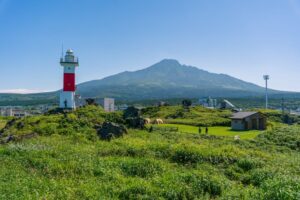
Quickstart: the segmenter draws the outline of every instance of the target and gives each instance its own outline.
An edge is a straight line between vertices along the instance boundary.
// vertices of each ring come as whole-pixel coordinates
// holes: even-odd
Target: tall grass
[[[16,121],[3,133],[7,135],[12,133],[17,135],[34,132],[38,133],[38,137],[5,144],[0,146],[0,199],[171,199],[255,199],[259,200],[268,199],[299,199],[300,188],[299,184],[300,174],[299,170],[300,156],[298,147],[299,139],[299,126],[292,126],[277,128],[260,134],[256,139],[235,141],[231,138],[201,135],[197,133],[187,133],[164,130],[155,130],[150,133],[145,130],[137,130],[129,129],[128,134],[121,138],[113,139],[109,142],[99,140],[94,127],[106,120],[122,123],[121,113],[114,113],[107,115],[102,110],[95,107],[88,107],[72,113],[23,118]],[[196,108],[194,112],[203,112],[200,108]]]

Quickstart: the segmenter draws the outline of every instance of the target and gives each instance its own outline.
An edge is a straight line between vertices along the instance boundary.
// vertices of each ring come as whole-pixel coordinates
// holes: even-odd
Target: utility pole
[[[268,80],[270,79],[269,75],[264,75],[263,77],[265,81],[265,108],[268,109]]]

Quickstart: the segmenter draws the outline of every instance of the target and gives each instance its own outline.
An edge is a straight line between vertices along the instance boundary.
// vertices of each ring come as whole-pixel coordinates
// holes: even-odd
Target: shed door
[[[264,120],[265,119],[261,118],[259,120],[259,128],[260,130],[264,130],[265,129],[265,125]]]
[[[244,129],[247,130],[248,130],[248,122],[246,121],[244,121]]]
[[[252,119],[252,129],[258,129],[257,123],[257,119],[255,118],[256,119]]]

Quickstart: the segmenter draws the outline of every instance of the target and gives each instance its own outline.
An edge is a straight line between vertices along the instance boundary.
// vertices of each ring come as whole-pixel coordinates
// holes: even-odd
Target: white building
[[[103,107],[106,112],[114,112],[115,110],[115,100],[112,98],[104,98],[103,101]]]
[[[13,109],[10,107],[6,107],[8,108],[0,108],[0,115],[2,116],[9,117],[13,116]]]
[[[30,114],[26,111],[22,109],[9,107],[4,107],[6,108],[0,108],[0,116],[11,117],[24,117],[29,115]]]
[[[214,99],[210,97],[206,98],[199,99],[199,104],[203,106],[203,107],[210,108],[216,108],[217,106],[217,99]]]

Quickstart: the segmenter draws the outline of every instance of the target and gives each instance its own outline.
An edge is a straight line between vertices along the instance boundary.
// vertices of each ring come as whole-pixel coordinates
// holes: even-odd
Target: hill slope
[[[192,66],[181,65],[177,60],[166,59],[147,68],[132,72],[124,72],[99,80],[95,80],[83,83],[78,85],[78,91],[83,96],[97,96],[101,97],[105,96],[120,97],[127,99],[160,98],[189,97],[209,96],[225,96],[232,97],[257,95],[264,92],[264,88],[238,79],[224,74],[211,73]],[[270,91],[274,93],[276,91]]]
[[[77,85],[77,93],[84,97],[112,97],[117,99],[126,100],[164,99],[177,98],[197,98],[205,96],[234,98],[238,97],[263,96],[264,88],[254,84],[223,74],[211,73],[195,67],[180,64],[177,60],[165,59],[158,63],[141,70],[130,72],[126,71],[103,79],[85,82]],[[0,105],[28,105],[48,103],[56,103],[59,95],[59,91],[54,92],[35,94],[0,94]],[[285,98],[300,98],[300,93],[285,92],[270,90],[270,97],[280,98],[284,95]]]
[[[268,199],[277,200],[298,200],[300,189],[300,174],[299,170],[300,150],[299,125],[290,126],[279,125],[268,131],[260,133],[255,139],[234,141],[233,136],[223,137],[213,136],[191,132],[172,131],[165,129],[155,129],[150,133],[145,130],[130,129],[123,137],[115,138],[110,141],[99,140],[97,134],[97,127],[107,120],[120,123],[124,123],[121,112],[105,113],[100,107],[88,106],[72,112],[29,117],[16,119],[7,123],[7,125],[1,132],[0,140],[6,141],[12,134],[15,141],[0,145],[0,199],[110,199],[114,200],[141,199],[204,199],[223,200],[227,199],[262,200]],[[160,116],[171,113],[180,107],[165,107],[158,110],[146,110],[148,115],[153,114]],[[212,119],[218,111],[199,108],[205,115]],[[191,109],[183,115],[193,120],[195,109]],[[248,132],[240,132],[236,134],[244,135]],[[218,130],[213,134],[221,134]]]

